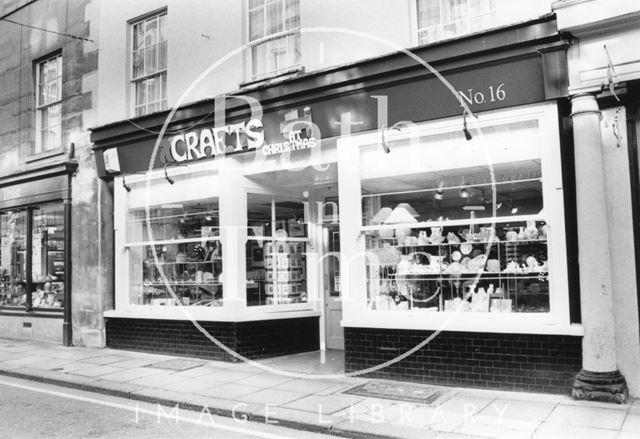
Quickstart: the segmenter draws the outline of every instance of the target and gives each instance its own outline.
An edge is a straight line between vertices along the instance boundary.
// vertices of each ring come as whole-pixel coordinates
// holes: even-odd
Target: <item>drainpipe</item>
[[[68,189],[63,201],[64,209],[64,262],[65,271],[64,294],[63,335],[63,345],[68,347],[72,345],[72,317],[71,283],[72,275],[71,252],[72,251],[71,244],[72,225],[71,222],[71,177],[69,174],[68,181]]]

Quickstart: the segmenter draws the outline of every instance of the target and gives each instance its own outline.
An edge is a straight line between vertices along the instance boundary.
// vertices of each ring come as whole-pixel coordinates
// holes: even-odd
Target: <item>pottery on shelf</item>
[[[528,219],[526,228],[524,230],[525,239],[532,240],[534,240],[538,238],[539,232],[536,226],[536,224],[534,220],[529,220]]]

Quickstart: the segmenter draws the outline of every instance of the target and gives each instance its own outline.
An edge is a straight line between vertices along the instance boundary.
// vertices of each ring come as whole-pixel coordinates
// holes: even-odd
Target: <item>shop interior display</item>
[[[31,270],[32,308],[62,308],[64,304],[64,285],[65,277],[64,254],[64,230],[62,204],[51,204],[32,209],[28,211],[10,212],[1,215],[2,223],[0,259],[0,305],[9,306],[26,306],[27,282],[26,260],[27,262],[26,215],[32,215],[33,224],[31,232],[32,245],[31,250]]]
[[[306,242],[299,240],[307,237],[307,229],[304,220],[304,206],[301,202],[278,199],[268,196],[249,194],[248,242],[246,247],[247,267],[247,306],[301,303],[307,302],[306,249]]]
[[[523,312],[549,312],[547,245],[546,229],[543,221],[529,221],[526,226],[520,222],[510,222],[493,227],[489,224],[480,226],[480,233],[472,235],[467,229],[453,226],[407,229],[398,237],[388,238],[373,235],[367,236],[369,257],[368,270],[371,308],[384,310],[421,308],[434,311]]]
[[[136,233],[146,239],[153,237],[153,242],[137,247],[132,247],[131,254],[132,278],[133,300],[135,304],[159,306],[221,306],[223,297],[222,274],[222,247],[219,236],[219,223],[216,205],[196,203],[184,206],[168,206],[152,209],[150,221],[153,233],[150,237],[146,232],[146,223],[143,212],[137,212],[131,221],[130,230],[129,239],[136,239]],[[171,291],[177,296],[177,301],[172,297]]]
[[[363,207],[366,243],[369,308],[379,310],[423,309],[430,311],[495,312],[549,312],[549,272],[547,240],[549,229],[542,212],[542,184],[538,162],[508,164],[496,170],[495,194],[487,181],[469,171],[460,173],[468,178],[448,177],[444,171],[435,177],[429,174],[403,177],[402,181],[390,186],[394,189],[416,184],[422,176],[424,189],[363,194]]]

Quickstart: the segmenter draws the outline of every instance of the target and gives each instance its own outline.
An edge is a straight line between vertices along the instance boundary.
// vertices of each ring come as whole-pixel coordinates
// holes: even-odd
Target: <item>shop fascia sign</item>
[[[218,128],[203,128],[176,135],[170,138],[170,155],[177,162],[183,162],[221,155],[228,153],[244,152],[252,150],[260,150],[262,154],[266,156],[317,147],[318,142],[315,137],[306,135],[307,129],[290,129],[282,142],[267,144],[265,140],[263,123],[261,119],[253,118],[246,122],[231,124]]]

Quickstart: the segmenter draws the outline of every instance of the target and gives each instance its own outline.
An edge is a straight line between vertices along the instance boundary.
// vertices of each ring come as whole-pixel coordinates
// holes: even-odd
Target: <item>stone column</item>
[[[588,94],[579,94],[572,98],[572,112],[575,155],[576,192],[582,325],[585,333],[583,340],[583,366],[575,381],[572,394],[573,398],[623,403],[629,397],[626,381],[617,368],[614,319],[611,262],[609,240],[610,234],[606,204],[606,197],[600,124],[600,111],[595,96]]]

